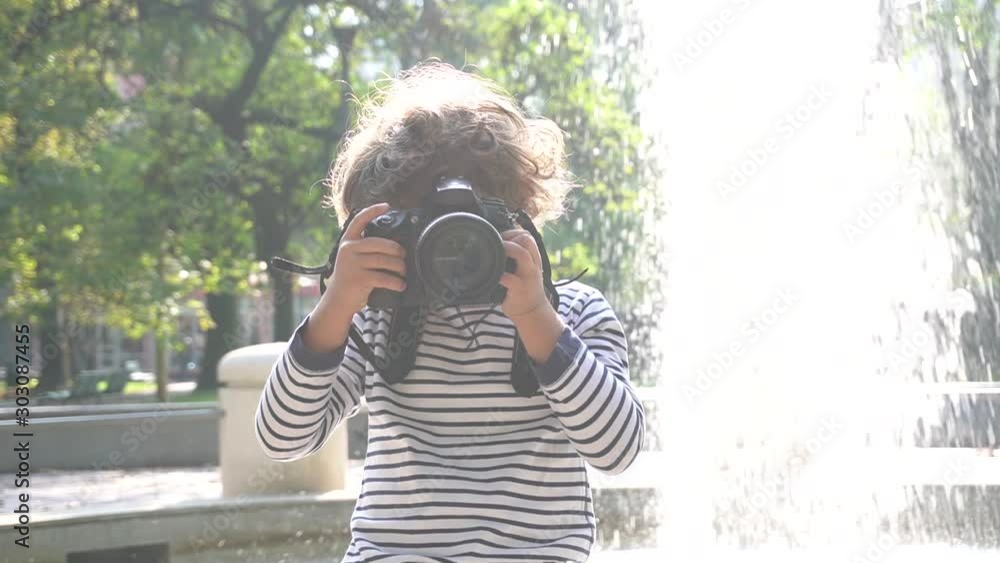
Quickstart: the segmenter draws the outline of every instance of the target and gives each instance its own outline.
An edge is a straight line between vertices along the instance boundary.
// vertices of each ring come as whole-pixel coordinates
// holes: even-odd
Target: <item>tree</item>
[[[935,105],[918,108],[908,116],[915,155],[931,164],[935,175],[926,182],[925,191],[929,199],[942,202],[941,208],[931,209],[933,222],[948,239],[953,249],[953,286],[969,291],[974,307],[956,319],[938,311],[930,311],[931,322],[938,330],[942,356],[954,347],[963,360],[957,371],[922,375],[936,380],[1000,381],[1000,202],[1000,97],[996,94],[1000,78],[1000,10],[996,1],[949,0],[930,5],[914,4],[898,9],[888,0],[881,2],[882,28],[881,58],[899,65],[918,63],[933,70],[937,89],[930,93]]]
[[[9,3],[0,16],[0,22],[10,40],[2,45],[4,63],[0,75],[4,92],[0,115],[0,143],[3,147],[0,208],[5,240],[11,241],[0,258],[0,283],[10,288],[11,297],[4,305],[4,310],[34,324],[38,349],[42,351],[41,389],[65,386],[74,370],[73,340],[80,335],[71,306],[73,292],[78,289],[79,267],[93,249],[84,247],[81,226],[96,218],[87,198],[87,184],[93,171],[90,149],[103,127],[103,116],[95,114],[97,108],[115,105],[96,77],[100,72],[99,55],[90,45],[89,35],[74,25],[110,14],[90,0],[66,7],[61,3]]]
[[[7,138],[27,138],[4,164],[9,186],[15,190],[19,222],[3,229],[15,241],[0,268],[18,296],[17,307],[41,309],[60,302],[73,323],[112,323],[134,334],[155,329],[165,346],[173,334],[166,328],[191,293],[205,293],[207,344],[200,387],[215,386],[214,361],[240,341],[235,299],[249,290],[248,277],[275,254],[317,263],[325,258],[338,230],[328,211],[321,211],[318,185],[351,123],[352,98],[364,96],[379,72],[391,73],[433,55],[461,67],[468,61],[512,90],[531,109],[554,117],[570,134],[573,169],[587,184],[574,210],[594,228],[559,227],[546,235],[560,276],[590,265],[597,284],[633,297],[642,291],[616,282],[634,270],[634,246],[618,240],[618,229],[640,227],[637,215],[641,142],[632,100],[635,88],[627,63],[595,56],[594,45],[609,24],[600,2],[581,11],[570,2],[402,1],[252,1],[236,3],[153,0],[106,0],[98,2],[17,2],[0,22],[18,38],[11,47],[14,63],[4,69],[4,79],[21,87],[8,91],[4,110]],[[275,340],[286,338],[292,331],[292,277],[270,273]],[[61,172],[37,164],[38,140],[59,131]],[[62,205],[58,228],[72,243],[39,236],[39,225],[52,230],[44,205]],[[74,121],[46,128],[40,116],[46,111]],[[49,74],[30,63],[55,60]],[[598,255],[594,248],[613,248],[616,241],[623,251]],[[36,107],[50,100],[57,111]]]

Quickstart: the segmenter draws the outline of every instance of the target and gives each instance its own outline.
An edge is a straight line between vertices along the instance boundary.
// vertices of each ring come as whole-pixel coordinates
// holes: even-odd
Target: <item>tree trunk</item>
[[[56,310],[58,340],[57,341],[60,351],[60,369],[59,388],[67,388],[72,380],[72,376],[76,369],[76,362],[74,362],[74,356],[71,337],[70,339],[66,329],[65,314],[63,308],[57,305]]]
[[[273,341],[285,341],[289,339],[294,329],[293,310],[293,276],[287,272],[277,271],[272,268],[269,271],[272,284],[272,296],[274,305],[273,326]]]
[[[255,217],[254,228],[255,245],[258,259],[267,261],[269,278],[272,289],[273,327],[273,341],[288,340],[294,329],[293,320],[292,299],[296,275],[274,269],[270,264],[271,257],[286,254],[290,236],[288,223],[282,219],[287,215],[288,201],[280,199],[272,190],[266,188],[257,193],[252,202]]]
[[[197,390],[214,389],[218,387],[218,363],[222,356],[229,351],[229,343],[225,337],[226,334],[237,334],[237,297],[232,294],[213,294],[206,295],[206,307],[216,326],[206,333],[204,351],[201,370],[197,383]]]
[[[65,388],[72,383],[72,374],[66,374],[68,353],[63,332],[56,284],[49,274],[48,263],[54,252],[46,239],[39,244],[36,272],[38,289],[47,293],[50,298],[39,312],[39,321],[37,346],[41,356],[41,368],[38,374],[40,391],[48,391]]]
[[[177,319],[163,311],[159,311],[154,323],[155,353],[155,375],[157,390],[157,401],[162,402],[168,402],[169,369],[167,355],[167,347],[169,343],[168,331],[176,328]],[[161,249],[160,253],[157,258],[156,270],[160,280],[165,278],[165,259],[166,249]],[[162,294],[161,299],[167,297]]]
[[[58,316],[56,303],[52,302],[44,307],[40,314],[40,321],[37,333],[39,335],[38,344],[41,355],[41,368],[38,373],[39,381],[38,390],[43,391],[49,391],[59,389],[64,383],[63,360],[66,350],[60,345]]]
[[[15,352],[10,346],[5,346],[0,355],[3,359],[3,366],[6,371],[5,381],[8,395],[13,396],[16,383],[16,367]],[[14,319],[5,316],[0,323],[0,341],[7,343],[15,341],[14,323]],[[0,296],[0,299],[6,300],[9,293],[4,291]]]
[[[168,402],[168,386],[169,378],[167,360],[167,348],[169,340],[161,331],[157,330],[155,337],[156,346],[155,355],[155,373],[157,388],[157,400],[161,402]]]

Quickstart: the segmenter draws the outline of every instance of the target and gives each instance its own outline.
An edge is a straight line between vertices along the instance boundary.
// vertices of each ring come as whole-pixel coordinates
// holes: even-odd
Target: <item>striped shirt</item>
[[[601,292],[576,281],[559,287],[559,314],[566,326],[547,362],[531,364],[542,391],[531,398],[516,394],[510,380],[514,325],[497,307],[480,306],[444,307],[428,312],[412,369],[403,382],[387,385],[351,342],[330,353],[314,353],[304,346],[301,335],[309,318],[298,328],[268,377],[256,414],[256,435],[261,446],[272,459],[292,461],[318,450],[336,427],[358,411],[363,396],[369,408],[369,436],[361,490],[351,520],[352,539],[342,562],[581,562],[587,560],[595,539],[595,519],[585,463],[606,474],[619,474],[632,463],[644,442],[644,409],[629,381],[626,339],[619,321]],[[354,323],[379,357],[385,357],[390,311],[365,309],[354,316]]]

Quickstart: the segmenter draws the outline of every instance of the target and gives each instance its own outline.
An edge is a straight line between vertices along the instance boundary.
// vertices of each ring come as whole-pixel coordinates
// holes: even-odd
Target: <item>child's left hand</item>
[[[503,313],[512,320],[540,311],[544,307],[551,307],[544,290],[540,252],[531,234],[523,229],[513,229],[501,233],[507,256],[516,261],[516,269],[515,273],[505,272],[500,279],[500,284],[507,289],[507,294],[501,305]]]

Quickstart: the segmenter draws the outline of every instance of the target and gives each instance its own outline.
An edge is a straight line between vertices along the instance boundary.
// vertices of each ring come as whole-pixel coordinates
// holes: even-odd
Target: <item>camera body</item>
[[[498,283],[502,273],[514,271],[515,262],[506,256],[500,233],[517,226],[514,216],[501,199],[477,196],[470,183],[461,177],[446,177],[440,179],[425,199],[423,208],[393,209],[377,217],[366,226],[362,236],[387,238],[403,246],[406,251],[406,289],[401,292],[380,288],[373,289],[369,296],[368,306],[373,309],[387,309],[434,304],[444,306],[501,303],[507,291]]]

